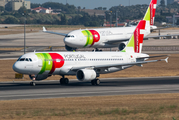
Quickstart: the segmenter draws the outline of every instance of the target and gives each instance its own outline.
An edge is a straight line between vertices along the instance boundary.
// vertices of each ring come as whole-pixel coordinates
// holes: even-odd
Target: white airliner
[[[105,74],[114,72],[126,69],[135,65],[140,66],[143,64],[147,63],[160,61],[164,61],[168,62],[168,58],[164,59],[146,61],[147,59],[153,57],[151,58],[158,57],[158,56],[150,56],[146,54],[141,53],[143,41],[144,33],[149,32],[150,32],[150,20],[147,16],[144,20],[140,21],[132,35],[126,46],[123,51],[117,52],[119,51],[113,52],[36,52],[28,53],[23,55],[15,62],[13,66],[13,70],[19,73],[23,74],[27,74],[33,80],[30,84],[35,86],[35,81],[38,81],[43,80],[52,75],[59,75],[63,77],[60,80],[60,84],[65,85],[69,83],[69,79],[64,77],[66,76],[71,75],[76,75],[77,79],[80,81],[91,81],[92,86],[93,85],[98,85],[100,84],[100,80],[98,78],[101,74]]]
[[[125,27],[107,28],[88,29],[86,29],[74,30],[67,34],[63,33],[54,32],[52,31],[47,31],[44,26],[43,28],[43,32],[48,33],[60,35],[65,36],[64,41],[66,50],[68,51],[72,51],[77,49],[78,48],[95,48],[97,52],[98,48],[107,48],[118,47],[119,51],[123,50],[126,45],[127,42],[130,38],[133,33],[134,29],[135,31],[136,26],[133,26],[129,27]],[[157,4],[157,0],[151,0],[151,2],[148,8],[144,18],[147,16],[148,17],[150,17],[150,23],[151,31],[154,30],[158,29],[156,28],[158,27],[154,26],[155,13]],[[173,36],[178,36],[179,34],[173,35],[168,35],[150,36],[146,36],[150,34],[148,33],[144,33],[144,38],[155,38]]]
[[[133,33],[136,27],[137,26],[133,26],[131,27],[122,27],[110,28],[106,28],[90,29],[92,30],[85,29],[75,30],[67,34],[48,31],[43,26],[43,31],[47,33],[55,34],[65,36],[64,41],[66,49],[67,50],[69,51],[76,50],[76,48],[90,48],[88,47],[97,48],[107,48],[118,47],[120,51],[123,50],[126,45],[127,42],[125,41],[128,41]],[[144,19],[147,17],[149,17],[150,21],[150,25],[152,29],[154,26],[154,21],[156,8],[157,4],[157,0],[151,0],[151,2],[148,8],[144,17]],[[150,33],[149,32],[145,32],[147,33],[144,33],[144,37],[147,38],[146,36]]]

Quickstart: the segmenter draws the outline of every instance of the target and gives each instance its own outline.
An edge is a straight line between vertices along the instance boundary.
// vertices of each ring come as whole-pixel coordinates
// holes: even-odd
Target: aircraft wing
[[[103,42],[103,43],[113,45],[115,45],[119,43],[129,41],[129,39],[120,39],[118,40],[111,40]]]
[[[120,39],[118,40],[113,40],[105,41],[104,43],[106,44],[115,45],[119,43],[128,41],[130,39]],[[164,35],[152,36],[148,36],[144,37],[144,40],[150,38],[155,38],[153,39],[161,37],[166,37],[179,36],[179,34],[170,34],[172,35],[166,34],[168,35]]]
[[[173,28],[173,26],[168,27],[170,26],[164,27],[159,27],[155,26],[157,27],[155,28],[150,29],[154,31],[157,30],[165,29],[169,28]]]
[[[76,71],[80,69],[90,68],[95,69],[103,68],[116,67],[128,66],[135,65],[141,66],[143,64],[155,62],[162,61],[166,61],[168,64],[168,58],[170,57],[168,57],[165,59],[152,60],[148,61],[142,61],[131,63],[127,63],[115,64],[117,63],[113,64],[100,65],[92,66],[78,67],[72,67],[71,69],[72,71]]]
[[[178,36],[179,36],[179,34],[170,34],[172,35],[166,34],[168,35],[164,35],[152,36],[147,36],[143,38],[154,38],[165,37]]]
[[[64,36],[68,35],[64,33],[59,33],[51,31],[47,31],[45,27],[43,27],[43,32],[53,34]]]

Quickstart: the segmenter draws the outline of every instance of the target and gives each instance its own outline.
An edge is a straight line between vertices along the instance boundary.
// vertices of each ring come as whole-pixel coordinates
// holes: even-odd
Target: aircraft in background
[[[133,27],[121,27],[111,28],[107,28],[89,29],[91,30],[85,29],[75,30],[67,34],[48,31],[43,26],[43,32],[48,33],[60,35],[65,36],[64,41],[66,50],[68,51],[72,51],[77,49],[78,48],[87,48],[91,47],[92,48],[96,48],[96,50],[98,50],[97,48],[107,48],[118,47],[120,51],[123,50],[126,45],[127,42],[130,38],[133,33],[134,29],[135,31],[136,26],[131,26]],[[148,16],[150,20],[150,24],[151,28],[156,28],[154,25],[155,12],[156,10],[157,4],[157,0],[151,0],[150,4],[148,8],[144,17],[144,19]],[[150,32],[146,32],[144,34],[145,39],[147,35],[151,33]]]
[[[147,17],[145,19],[140,21],[133,33],[125,48],[120,52],[116,51],[116,52],[64,52],[36,52],[28,53],[23,55],[15,62],[13,66],[13,70],[19,73],[23,74],[27,74],[33,80],[30,84],[34,86],[35,86],[35,81],[40,81],[45,79],[53,75],[59,75],[63,77],[60,80],[60,84],[65,85],[69,84],[69,79],[64,77],[67,76],[72,75],[76,75],[77,79],[80,81],[91,81],[92,86],[93,85],[99,85],[101,81],[97,78],[101,75],[99,74],[104,74],[111,73],[126,69],[131,67],[135,65],[143,67],[142,66],[142,64],[161,61],[165,61],[168,62],[168,58],[164,59],[154,60],[145,61],[150,58],[160,57],[158,56],[151,56],[151,57],[147,54],[145,54],[141,53],[144,35],[144,33],[150,33],[150,19],[151,18]]]

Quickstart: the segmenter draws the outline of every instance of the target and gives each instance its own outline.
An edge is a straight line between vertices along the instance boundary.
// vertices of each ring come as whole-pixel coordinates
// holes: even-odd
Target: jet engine
[[[127,43],[128,42],[124,42],[120,43],[118,47],[119,51],[122,51],[125,47]]]
[[[50,76],[48,75],[29,75],[29,77],[31,80],[35,80],[40,81],[45,79]]]
[[[76,76],[79,81],[87,81],[94,80],[97,76],[96,72],[94,70],[86,69],[80,69],[82,70],[78,70]]]
[[[65,45],[65,49],[68,51],[74,51],[75,50],[76,52],[76,48],[73,48],[69,46]]]

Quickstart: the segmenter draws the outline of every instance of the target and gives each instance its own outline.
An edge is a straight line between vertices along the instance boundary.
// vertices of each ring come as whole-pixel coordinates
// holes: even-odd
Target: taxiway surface
[[[157,78],[131,78],[105,79],[101,79],[101,83],[100,86],[92,86],[90,82],[80,82],[76,80],[71,80],[69,84],[70,85],[64,86],[60,85],[58,81],[46,81],[36,82],[36,86],[31,86],[30,87],[29,82],[16,82],[0,83],[0,100],[6,100],[27,99],[31,99],[50,98],[71,97],[75,97],[94,96],[98,96],[119,95],[123,95],[140,94],[144,94],[165,93],[179,93],[179,77],[159,77]]]

